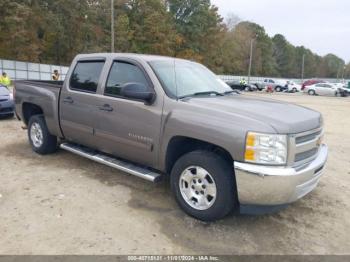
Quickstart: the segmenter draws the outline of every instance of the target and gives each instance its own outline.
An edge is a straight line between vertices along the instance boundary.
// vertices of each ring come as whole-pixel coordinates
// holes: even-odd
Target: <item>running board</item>
[[[63,149],[78,155],[89,159],[108,166],[119,170],[127,173],[141,178],[154,183],[159,181],[162,175],[143,167],[115,158],[94,150],[78,145],[70,143],[64,143],[59,146]]]

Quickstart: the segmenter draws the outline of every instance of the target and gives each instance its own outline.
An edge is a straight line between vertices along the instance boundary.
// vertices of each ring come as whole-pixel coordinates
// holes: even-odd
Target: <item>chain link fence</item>
[[[51,80],[54,70],[58,70],[60,76],[60,80],[64,80],[69,68],[64,66],[56,65],[45,64],[25,62],[12,60],[8,60],[0,59],[0,73],[6,72],[9,77],[13,80]]]

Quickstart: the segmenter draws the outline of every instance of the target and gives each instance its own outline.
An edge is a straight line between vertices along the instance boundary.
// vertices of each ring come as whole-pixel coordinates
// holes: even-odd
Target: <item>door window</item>
[[[107,82],[105,89],[105,95],[121,97],[121,90],[123,85],[129,83],[140,83],[148,86],[147,80],[144,74],[141,69],[137,66],[126,62],[114,62],[112,66],[108,77]]]
[[[85,92],[94,93],[96,93],[99,79],[104,65],[104,61],[86,61],[82,62],[78,62],[72,74],[70,81],[70,88],[74,90]]]

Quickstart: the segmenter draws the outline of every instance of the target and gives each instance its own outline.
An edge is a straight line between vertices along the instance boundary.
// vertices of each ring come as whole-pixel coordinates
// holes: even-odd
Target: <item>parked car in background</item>
[[[256,86],[251,84],[244,84],[238,81],[227,81],[226,84],[232,88],[234,90],[244,91],[251,92],[256,91],[258,90]]]
[[[287,84],[288,92],[296,93],[297,92],[301,92],[302,90],[302,86],[292,81],[287,81]]]
[[[12,94],[6,86],[0,84],[0,118],[7,117],[13,117],[14,115],[14,105],[13,96]]]
[[[264,83],[258,82],[253,82],[252,85],[254,85],[257,89],[258,91],[262,91],[266,89],[266,85]]]
[[[274,91],[279,92],[287,91],[288,89],[287,82],[282,80],[266,79],[264,79],[263,84],[266,86],[264,87],[268,86],[273,87]]]
[[[316,84],[307,86],[304,88],[304,92],[310,94],[308,95],[313,95],[332,96],[337,96],[339,93],[338,87],[330,83],[320,83]]]
[[[314,85],[320,83],[324,83],[326,82],[322,80],[312,79],[310,80],[305,81],[302,85],[302,90],[306,89],[304,88],[311,85]]]

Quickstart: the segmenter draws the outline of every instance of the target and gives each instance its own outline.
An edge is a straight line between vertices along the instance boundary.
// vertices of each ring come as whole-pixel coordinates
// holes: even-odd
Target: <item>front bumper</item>
[[[0,102],[0,116],[5,115],[13,114],[14,112],[14,104],[12,100],[7,100],[9,101]]]
[[[268,206],[275,206],[287,204],[294,202],[309,193],[317,186],[326,162],[328,154],[328,149],[326,145],[321,145],[318,155],[313,161],[301,167],[272,167],[236,162],[234,164],[238,195],[238,199],[241,205]]]

